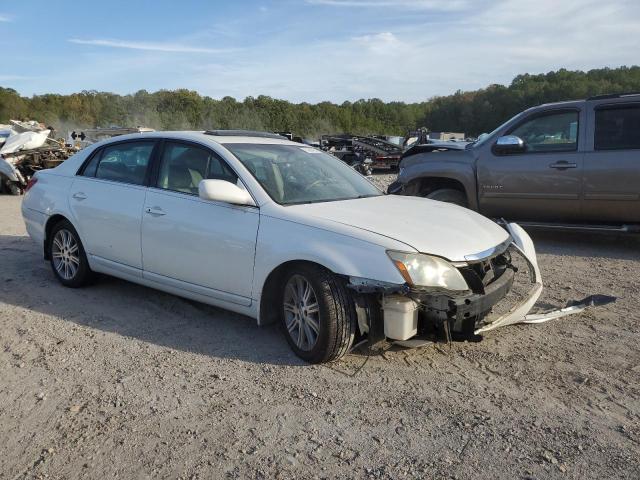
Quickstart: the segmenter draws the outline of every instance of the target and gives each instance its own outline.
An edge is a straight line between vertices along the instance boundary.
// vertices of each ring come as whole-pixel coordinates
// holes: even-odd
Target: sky
[[[640,64],[640,0],[346,0],[216,1],[112,0],[96,2],[21,0],[0,0],[0,37],[4,39],[0,67],[0,86],[13,88],[24,95],[95,90],[127,94],[142,89],[149,90],[186,88],[216,98],[266,95],[295,102],[352,101],[362,98],[379,98],[385,101],[416,102],[462,90],[474,90],[494,83],[507,84],[518,74],[547,72],[561,68],[584,69]]]

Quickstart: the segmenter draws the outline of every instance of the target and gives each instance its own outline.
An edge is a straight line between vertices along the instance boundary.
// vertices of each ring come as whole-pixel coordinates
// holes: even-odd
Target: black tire
[[[305,361],[312,363],[322,363],[334,361],[345,355],[351,347],[356,333],[357,323],[353,299],[343,280],[323,268],[311,265],[301,265],[290,269],[284,277],[280,297],[280,310],[281,322],[287,341],[294,352]],[[301,277],[306,280],[311,286],[318,305],[318,330],[315,344],[309,348],[299,348],[287,323],[292,314],[290,310],[285,312],[286,289],[292,279]]]
[[[23,192],[19,185],[12,181],[4,175],[0,175],[0,193],[5,193],[16,196],[20,195]]]
[[[451,203],[464,207],[468,207],[467,199],[465,193],[458,190],[450,189],[438,189],[426,195],[426,197],[430,199],[444,202]]]
[[[66,220],[60,220],[52,229],[48,238],[48,255],[53,273],[62,284],[67,287],[76,288],[84,286],[88,284],[92,278],[93,274],[89,266],[84,249],[77,232],[71,223]],[[58,256],[55,254],[59,253],[59,241],[57,244],[58,235],[62,232],[68,232],[77,246],[77,258],[78,262],[73,275],[69,277],[65,277],[65,268],[59,269],[56,262]],[[68,272],[72,272],[70,266]]]

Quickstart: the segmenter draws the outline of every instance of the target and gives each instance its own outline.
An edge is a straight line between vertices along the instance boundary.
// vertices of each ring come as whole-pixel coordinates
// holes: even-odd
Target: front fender
[[[261,220],[257,243],[253,285],[254,299],[259,303],[265,283],[270,273],[283,264],[292,261],[307,261],[321,265],[337,274],[353,277],[358,277],[396,284],[403,284],[404,280],[385,252],[389,248],[342,234],[303,224],[271,217],[263,216]]]
[[[469,209],[478,210],[478,200],[476,184],[476,175],[472,164],[444,161],[429,161],[416,164],[406,167],[402,171],[402,175],[398,177],[398,181],[406,189],[407,186],[415,182],[420,182],[426,179],[435,179],[440,178],[457,181],[462,185],[469,201]],[[441,155],[436,152],[429,155]]]

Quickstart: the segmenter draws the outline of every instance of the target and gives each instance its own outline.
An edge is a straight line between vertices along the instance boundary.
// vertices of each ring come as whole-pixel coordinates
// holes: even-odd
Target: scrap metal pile
[[[79,149],[66,144],[64,140],[57,140],[52,136],[53,128],[46,128],[43,124],[33,121],[24,122],[10,119],[10,125],[0,125],[0,187],[12,194],[20,194],[26,187],[30,179],[36,171],[54,167],[61,163]]]
[[[338,135],[325,135],[321,137],[320,143],[320,147],[324,150],[332,154],[363,173],[371,174],[372,169],[390,169],[397,168],[403,152],[403,146],[389,141],[385,138],[378,136],[359,136],[344,134]]]

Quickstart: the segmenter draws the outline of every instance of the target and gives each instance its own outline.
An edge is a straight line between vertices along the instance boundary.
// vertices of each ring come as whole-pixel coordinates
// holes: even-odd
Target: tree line
[[[421,127],[434,131],[463,132],[470,136],[490,131],[515,114],[529,107],[549,102],[584,98],[598,94],[640,91],[640,66],[595,69],[586,72],[563,69],[543,74],[520,74],[507,86],[495,84],[475,91],[458,91],[451,95],[434,97],[417,103],[385,102],[376,98],[338,104],[329,102],[297,104],[266,96],[248,97],[241,101],[228,97],[214,99],[186,89],[162,90],[151,93],[143,90],[127,95],[93,91],[85,91],[68,95],[47,94],[24,97],[11,88],[0,88],[0,123],[5,123],[10,119],[34,119],[52,126],[62,133],[74,129],[115,126],[146,126],[161,130],[206,129],[243,129],[277,131],[292,131],[304,137],[314,138],[328,133],[378,134],[403,135],[409,130]]]

